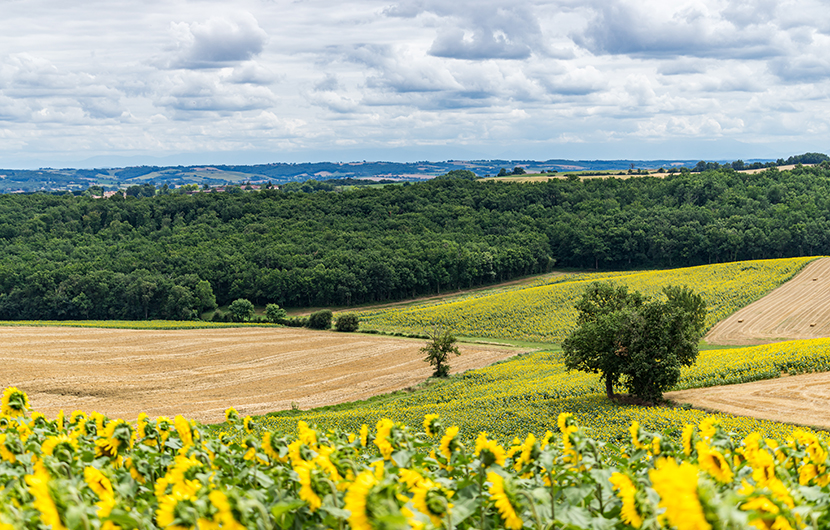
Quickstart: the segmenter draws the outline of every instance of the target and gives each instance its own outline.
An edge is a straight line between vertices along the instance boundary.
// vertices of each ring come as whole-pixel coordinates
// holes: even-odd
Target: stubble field
[[[286,328],[231,328],[187,330],[142,330],[39,327],[0,327],[0,357],[3,367],[0,377],[2,387],[15,386],[27,392],[37,410],[53,418],[61,408],[67,413],[77,409],[102,412],[108,416],[134,420],[141,411],[154,416],[179,414],[206,423],[223,421],[224,410],[233,405],[244,416],[291,408],[292,402],[303,409],[362,399],[415,385],[427,379],[432,371],[419,351],[426,341]],[[461,345],[462,356],[451,359],[453,372],[486,366],[520,351],[486,346]]]

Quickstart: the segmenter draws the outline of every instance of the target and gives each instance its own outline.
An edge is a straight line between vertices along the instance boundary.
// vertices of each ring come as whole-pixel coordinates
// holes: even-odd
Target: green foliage
[[[277,323],[282,321],[287,318],[287,314],[286,310],[282,308],[277,304],[267,304],[265,310],[265,314],[268,321],[273,323]]]
[[[477,178],[476,174],[472,171],[463,169],[459,169],[455,170],[452,170],[435,178],[437,179],[452,180],[452,179],[471,180],[476,180]]]
[[[664,288],[665,300],[647,300],[637,291],[629,292],[627,286],[618,286],[611,283],[591,283],[576,306],[578,312],[577,327],[562,344],[565,355],[565,364],[568,369],[600,374],[605,383],[607,397],[613,398],[613,386],[621,380],[631,394],[650,402],[660,400],[662,392],[674,386],[679,381],[681,367],[693,365],[698,353],[697,344],[703,332],[706,314],[706,305],[703,298],[687,288],[673,287]]]
[[[236,299],[228,307],[229,312],[235,321],[240,322],[249,320],[254,314],[255,309],[253,303],[246,299]]]
[[[460,355],[460,351],[456,345],[457,339],[448,331],[438,327],[433,329],[429,336],[429,341],[426,346],[419,350],[426,355],[424,361],[434,367],[433,377],[448,377],[450,371],[449,358],[450,354]]]
[[[307,326],[313,329],[326,330],[330,329],[333,316],[332,310],[324,309],[311,313],[308,318]]]
[[[335,323],[335,330],[343,332],[352,332],[357,331],[359,324],[359,318],[357,314],[353,313],[347,313],[338,316]]]
[[[830,219],[822,213],[830,210],[830,167],[823,165],[745,175],[727,167],[700,173],[673,173],[661,178],[555,179],[537,184],[440,178],[410,185],[311,193],[288,193],[274,189],[239,193],[169,193],[115,200],[40,194],[0,195],[0,319],[122,319],[177,318],[166,311],[173,286],[187,287],[199,305],[195,283],[207,280],[220,306],[245,297],[257,305],[276,303],[283,307],[350,306],[464,289],[548,271],[554,260],[557,267],[626,270],[641,268],[668,268],[755,259],[830,254]],[[190,274],[199,279],[195,282],[181,280]]]

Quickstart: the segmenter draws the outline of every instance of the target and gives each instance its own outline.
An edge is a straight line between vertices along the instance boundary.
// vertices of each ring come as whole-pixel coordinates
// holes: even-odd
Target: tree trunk
[[[605,380],[606,386],[606,393],[609,400],[612,400],[615,396],[613,389],[613,385],[612,378],[608,376],[607,375]]]

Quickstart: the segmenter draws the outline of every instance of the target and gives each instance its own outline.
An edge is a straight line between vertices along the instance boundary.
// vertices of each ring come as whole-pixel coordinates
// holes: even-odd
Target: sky
[[[821,0],[727,0],[677,1],[627,0],[555,0],[551,1],[465,0],[237,0],[233,2],[202,0],[0,0],[0,168],[93,167],[147,164],[244,164],[309,161],[495,159],[689,159],[726,160],[786,157],[793,154],[830,151],[830,12]]]

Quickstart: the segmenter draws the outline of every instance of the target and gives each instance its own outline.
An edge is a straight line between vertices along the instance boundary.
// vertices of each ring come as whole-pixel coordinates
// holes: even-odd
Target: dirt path
[[[814,427],[830,430],[830,372],[783,377],[776,379],[724,386],[668,392],[663,397],[679,403],[687,403],[697,408],[718,411],[737,415]]]
[[[743,308],[714,326],[704,339],[711,344],[728,345],[753,345],[785,340],[789,340],[830,337],[830,258],[823,258],[811,262],[796,276],[759,300]]]
[[[43,327],[0,327],[0,388],[15,386],[27,392],[34,408],[52,418],[62,408],[67,414],[75,409],[96,410],[109,416],[134,420],[141,411],[154,416],[180,414],[206,423],[224,420],[223,411],[232,405],[242,414],[259,414],[289,408],[294,401],[302,409],[361,399],[405,388],[423,381],[432,373],[419,350],[426,341],[286,328],[244,328],[158,331]],[[451,359],[452,372],[482,367],[519,352],[490,346],[461,345],[462,356]]]

